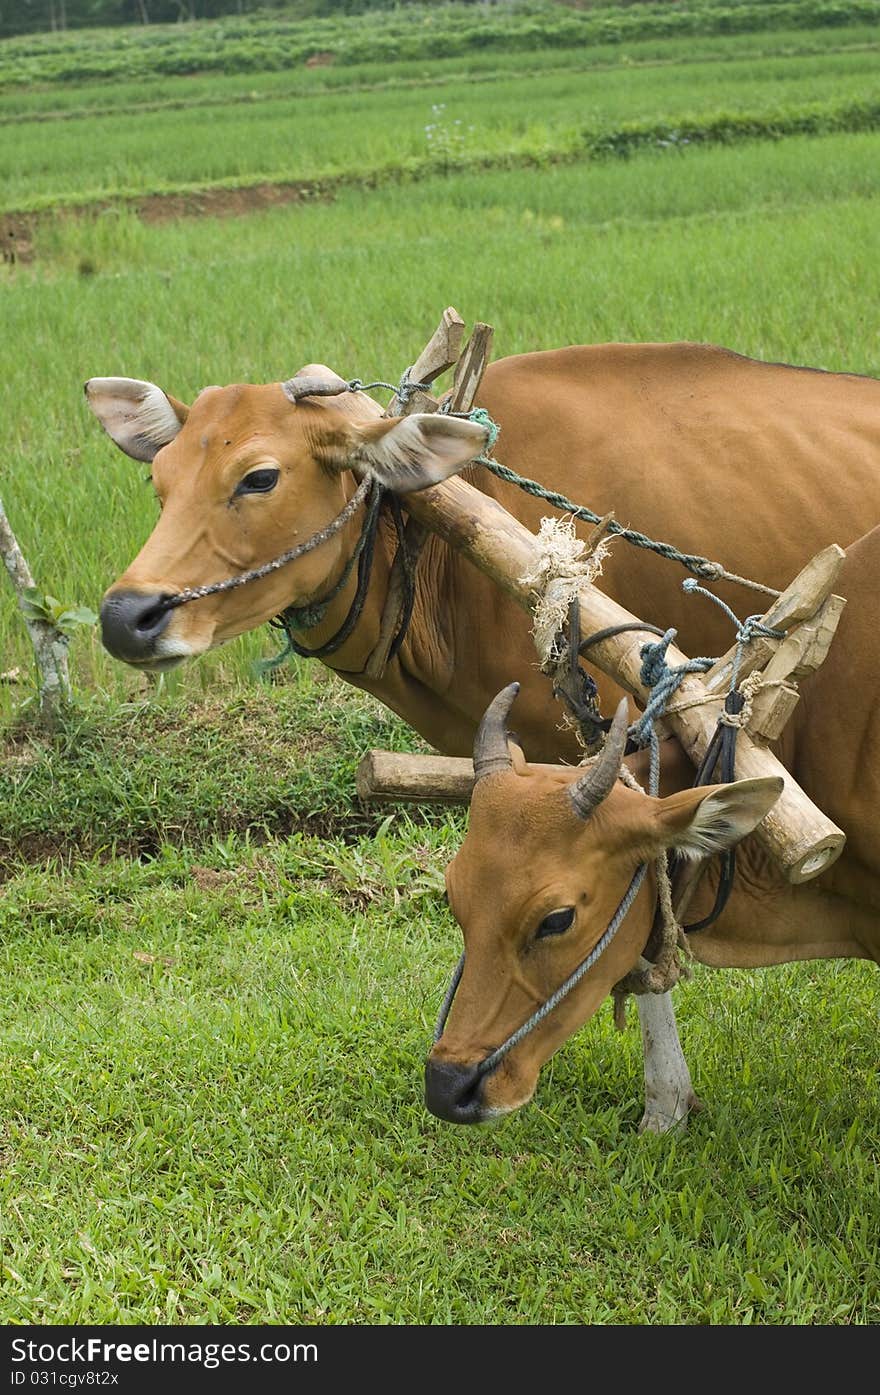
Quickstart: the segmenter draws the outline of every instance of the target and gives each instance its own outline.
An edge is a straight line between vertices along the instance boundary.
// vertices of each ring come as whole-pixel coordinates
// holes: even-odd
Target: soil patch
[[[342,180],[328,181],[267,182],[241,187],[221,187],[189,192],[170,192],[106,200],[37,211],[0,213],[0,244],[3,264],[12,265],[30,263],[35,257],[34,236],[38,227],[54,220],[93,217],[114,208],[126,208],[136,213],[144,222],[153,224],[189,217],[234,217],[285,205],[320,201],[329,203]]]

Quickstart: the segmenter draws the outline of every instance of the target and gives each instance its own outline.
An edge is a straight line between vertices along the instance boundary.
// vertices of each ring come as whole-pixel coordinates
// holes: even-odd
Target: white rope
[[[536,540],[536,556],[533,566],[519,579],[520,583],[539,593],[540,597],[534,608],[532,631],[542,670],[546,672],[555,666],[557,637],[564,626],[571,604],[583,586],[591,583],[601,574],[603,562],[609,551],[608,541],[601,537],[593,548],[576,535],[573,519],[543,518]]]
[[[738,688],[743,697],[743,708],[737,713],[730,713],[723,709],[718,715],[718,720],[721,724],[742,729],[747,727],[752,717],[754,701],[759,691],[765,688],[786,686],[786,678],[767,679],[761,670],[755,670],[742,681]],[[664,715],[672,715],[709,704],[724,704],[725,694],[717,692],[695,697],[666,707]]]

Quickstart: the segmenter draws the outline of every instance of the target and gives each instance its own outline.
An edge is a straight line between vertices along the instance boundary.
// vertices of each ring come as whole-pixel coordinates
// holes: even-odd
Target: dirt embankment
[[[331,200],[340,181],[300,181],[287,183],[266,182],[242,187],[225,187],[178,193],[161,193],[51,208],[35,212],[11,212],[0,215],[0,242],[3,263],[8,265],[27,264],[35,258],[34,235],[40,225],[57,220],[94,217],[111,208],[126,208],[149,224],[191,217],[232,217],[290,204]]]

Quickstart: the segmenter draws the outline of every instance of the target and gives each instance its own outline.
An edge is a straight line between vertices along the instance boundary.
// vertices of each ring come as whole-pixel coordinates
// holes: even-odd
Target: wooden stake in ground
[[[0,553],[18,598],[35,655],[39,676],[39,698],[41,714],[51,721],[71,696],[67,656],[68,638],[58,627],[46,620],[34,618],[27,613],[25,592],[35,589],[34,580],[20,547],[8,521],[3,504],[0,499]]]

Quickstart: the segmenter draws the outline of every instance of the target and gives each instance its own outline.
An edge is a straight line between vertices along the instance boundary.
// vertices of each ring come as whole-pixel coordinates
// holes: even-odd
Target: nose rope
[[[660,752],[655,722],[664,713],[670,698],[688,673],[704,671],[716,661],[709,658],[697,658],[671,668],[666,663],[666,652],[676,633],[675,628],[662,632],[639,622],[610,627],[583,640],[573,652],[578,656],[593,643],[619,631],[651,629],[660,636],[657,642],[642,645],[640,679],[651,695],[639,721],[630,727],[629,734],[639,746],[649,746],[648,794],[655,797],[659,794]],[[681,583],[685,592],[703,594],[722,608],[737,628],[737,648],[724,712],[718,717],[718,726],[696,776],[695,787],[708,783],[723,751],[724,758],[722,779],[733,781],[736,731],[742,723],[743,692],[736,685],[746,647],[757,634],[781,639],[785,632],[765,627],[758,615],[752,615],[742,622],[722,600],[690,578]],[[480,1079],[495,1069],[508,1054],[550,1014],[590,970],[608,948],[631,907],[646,875],[648,863],[639,864],[608,926],[594,948],[552,995],[514,1032],[476,1067],[476,1079]],[[681,928],[687,932],[700,931],[714,922],[722,912],[730,893],[735,867],[735,849],[727,849],[714,908],[704,919]],[[465,953],[461,954],[443,1002],[433,1038],[435,1044],[441,1039],[465,968]],[[708,694],[702,701],[718,701],[717,694]]]
[[[354,494],[339,514],[327,525],[304,542],[284,552],[270,562],[233,577],[195,588],[187,588],[180,592],[162,599],[156,604],[159,615],[210,595],[226,592],[269,576],[282,567],[304,556],[332,538],[347,524],[373,489],[381,488],[373,475],[366,473]]]
[[[549,1015],[580,981],[609,947],[630,909],[643,883],[647,870],[647,863],[642,863],[637,868],[623,897],[605,931],[591,952],[536,1011],[477,1067],[477,1078],[481,1078],[495,1069],[506,1056]],[[434,1034],[434,1043],[442,1036],[464,969],[465,957],[462,953],[455,970],[444,1000]]]

